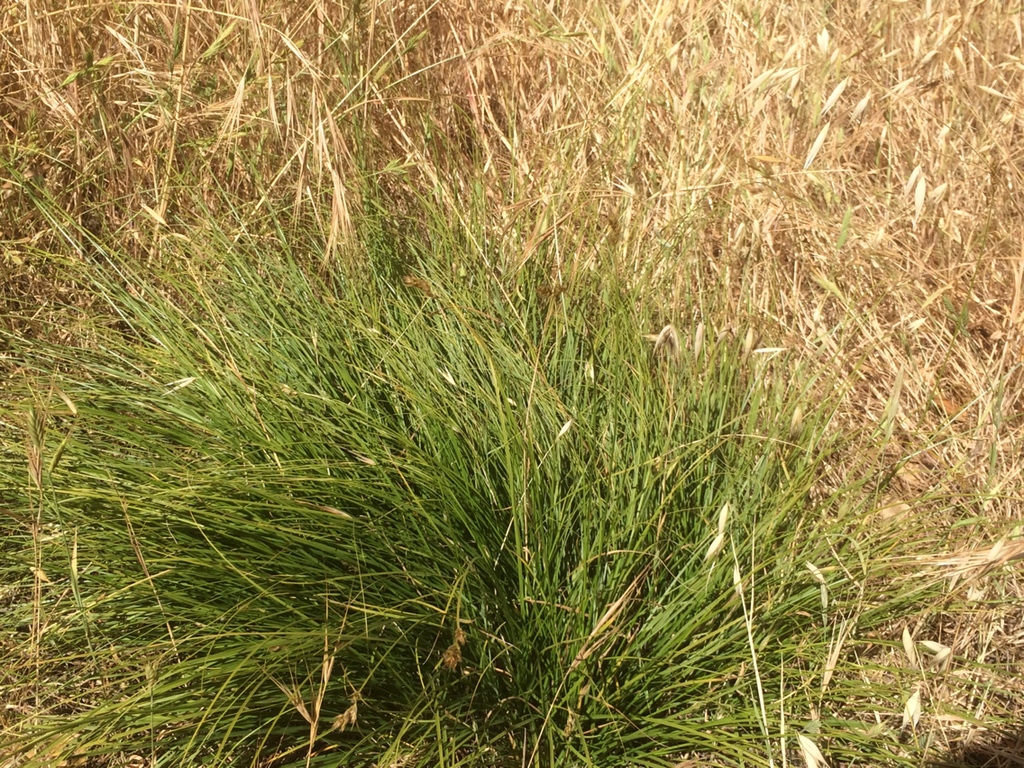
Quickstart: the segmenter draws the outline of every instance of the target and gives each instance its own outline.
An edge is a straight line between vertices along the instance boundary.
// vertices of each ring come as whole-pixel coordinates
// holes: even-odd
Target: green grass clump
[[[235,251],[201,277],[163,275],[159,287],[119,268],[91,268],[87,275],[119,316],[86,350],[37,344],[13,352],[35,386],[60,385],[49,394],[49,435],[38,435],[41,491],[24,481],[24,443],[4,442],[3,482],[14,489],[10,509],[38,528],[10,523],[9,559],[36,557],[45,576],[38,599],[14,601],[23,636],[50,665],[33,683],[17,748],[40,764],[66,757],[142,752],[161,765],[671,765],[686,754],[715,754],[734,764],[761,764],[816,708],[834,617],[852,612],[858,589],[836,557],[870,567],[841,522],[825,522],[840,506],[808,498],[820,469],[828,404],[809,405],[811,386],[789,362],[744,350],[744,339],[682,325],[656,348],[645,335],[665,325],[652,303],[610,277],[542,296],[527,281],[422,263],[403,284],[389,262],[325,281],[262,246],[260,255]],[[813,687],[785,702],[782,684],[803,679]],[[859,606],[862,624],[881,620],[884,610]],[[826,589],[805,566],[816,562]]]

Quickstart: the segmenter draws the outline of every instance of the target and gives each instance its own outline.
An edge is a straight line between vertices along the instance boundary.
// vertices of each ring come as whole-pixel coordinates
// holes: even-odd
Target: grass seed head
[[[909,627],[905,626],[902,633],[902,644],[911,667],[917,667],[917,656],[916,649],[913,642]]]
[[[679,359],[681,347],[677,331],[672,324],[667,324],[662,329],[654,338],[654,352],[656,356],[660,356],[674,361]]]
[[[917,688],[907,701],[904,708],[902,724],[902,728],[905,729],[909,726],[916,728],[920,720],[921,714],[921,693],[920,688]]]
[[[724,534],[730,511],[730,506],[729,502],[725,502],[721,507],[718,518],[717,529],[718,534]]]
[[[808,768],[827,768],[827,763],[823,755],[820,750],[814,742],[802,733],[798,733],[797,738],[800,749],[804,758],[805,764]]]
[[[755,345],[755,333],[753,327],[749,327],[744,338],[742,353],[742,359],[744,362],[749,359],[749,357]]]
[[[443,664],[448,671],[452,671],[462,662],[461,648],[457,642],[450,645],[446,650],[443,656]]]
[[[357,725],[359,693],[354,693],[352,697],[350,706],[342,713],[335,717],[332,723],[333,729],[343,732],[350,726]]]
[[[704,560],[706,563],[714,560],[724,547],[726,537],[724,533],[719,533],[707,550]]]
[[[798,404],[794,409],[789,428],[789,437],[790,441],[796,441],[800,436],[802,432],[803,422],[803,412],[802,407]]]

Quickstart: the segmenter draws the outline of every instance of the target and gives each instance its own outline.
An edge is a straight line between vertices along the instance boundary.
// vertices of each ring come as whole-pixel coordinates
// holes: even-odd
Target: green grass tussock
[[[0,766],[187,766],[813,766],[887,766],[1004,759],[1021,725],[1022,337],[1020,11],[1005,4],[933,0],[923,3],[524,3],[448,0],[443,3],[65,3],[0,2]]]
[[[332,765],[411,760],[418,764],[668,765],[687,752],[715,752],[741,762],[770,753],[780,728],[779,676],[822,670],[826,653],[821,590],[803,562],[821,564],[835,611],[853,595],[847,576],[827,565],[850,546],[807,499],[821,466],[824,408],[812,408],[795,431],[792,410],[808,396],[788,360],[743,352],[743,339],[709,334],[697,350],[693,328],[680,328],[681,344],[656,351],[641,332],[656,320],[636,291],[610,281],[593,296],[540,297],[525,284],[503,284],[483,271],[456,278],[428,266],[410,286],[351,275],[324,283],[286,258],[229,254],[221,272],[194,283],[181,276],[171,291],[192,296],[188,315],[137,276],[110,269],[94,273],[122,319],[59,385],[78,415],[51,416],[40,505],[45,655],[69,661],[67,676],[37,690],[36,712],[21,743],[41,759],[148,749],[160,764]],[[38,345],[18,351],[23,364],[41,373],[64,368],[72,351]],[[9,444],[3,469],[25,516],[36,499]],[[726,536],[718,554],[707,555],[720,529]]]

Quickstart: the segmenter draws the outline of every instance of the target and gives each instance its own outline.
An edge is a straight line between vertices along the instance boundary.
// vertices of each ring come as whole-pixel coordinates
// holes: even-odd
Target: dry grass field
[[[221,259],[210,243],[286,243],[319,277],[360,273],[371,229],[399,244],[396,277],[432,296],[416,265],[439,258],[452,282],[478,268],[506,292],[585,301],[600,274],[649,288],[657,324],[636,326],[640,338],[671,324],[688,350],[705,338],[787,358],[812,378],[801,410],[838,396],[828,429],[844,446],[825,459],[810,498],[822,498],[856,477],[867,511],[853,537],[901,541],[900,549],[870,549],[871,557],[889,558],[889,580],[861,590],[865,607],[910,585],[935,584],[941,592],[861,634],[852,613],[829,627],[836,674],[891,689],[894,669],[905,668],[899,700],[851,699],[841,718],[875,737],[893,717],[910,722],[890,752],[899,764],[1024,766],[1024,378],[1024,16],[1019,5],[991,0],[880,2],[861,0],[544,2],[482,0],[301,2],[275,0],[59,3],[52,0],[2,0],[0,21],[0,375],[11,394],[30,377],[43,395],[60,374],[29,373],[10,350],[39,342],[88,350],[99,325],[118,321],[91,283],[68,277],[115,254],[140,274],[183,275],[201,285]],[[28,639],[2,628],[0,766],[21,765],[19,738],[37,715],[30,702],[47,660],[27,649],[49,620],[41,608]],[[762,693],[791,702],[793,721],[818,721],[826,679]],[[1,418],[21,474],[36,461],[25,407]],[[819,764],[804,735],[763,758],[768,765]],[[751,765],[753,758],[681,749],[677,765]],[[129,751],[97,765],[157,765],[158,747]],[[46,583],[37,572],[31,592],[0,588],[0,602],[41,602]],[[13,497],[0,490],[8,528],[30,530]],[[844,754],[829,758],[831,765],[875,765]],[[519,764],[546,764],[524,747]]]

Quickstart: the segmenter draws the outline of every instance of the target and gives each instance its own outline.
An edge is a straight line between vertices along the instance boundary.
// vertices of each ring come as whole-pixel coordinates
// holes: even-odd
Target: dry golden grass
[[[1018,546],[1011,536],[991,558],[994,545],[1024,520],[1021,501],[1021,385],[1024,254],[1024,73],[1021,13],[999,2],[844,3],[648,2],[543,4],[465,0],[431,3],[308,4],[271,1],[65,4],[42,0],[0,6],[0,131],[4,146],[0,183],[0,290],[8,326],[31,335],[50,304],[71,302],[90,309],[89,295],[53,280],[44,252],[85,260],[96,255],[61,235],[62,221],[46,218],[36,200],[47,198],[101,246],[162,263],[167,241],[190,236],[211,219],[259,233],[282,220],[298,244],[322,236],[330,259],[358,260],[354,221],[383,208],[397,227],[414,229],[417,197],[445,211],[469,258],[486,260],[498,275],[541,269],[555,290],[586,270],[659,271],[680,298],[719,285],[727,298],[699,319],[665,311],[684,338],[705,321],[709,335],[757,327],[761,345],[800,350],[811,365],[840,366],[851,382],[844,422],[874,437],[834,469],[840,475],[880,462],[895,475],[879,505],[878,525],[901,525],[927,549],[907,577],[951,575],[950,592],[970,589],[980,608],[970,625],[928,628],[960,653],[1022,658],[1020,631],[1009,608],[985,609],[984,594],[1024,596]],[[949,740],[976,738],[974,725],[936,723]],[[940,488],[946,505],[914,502]],[[934,552],[935,530],[944,528],[947,551]]]

